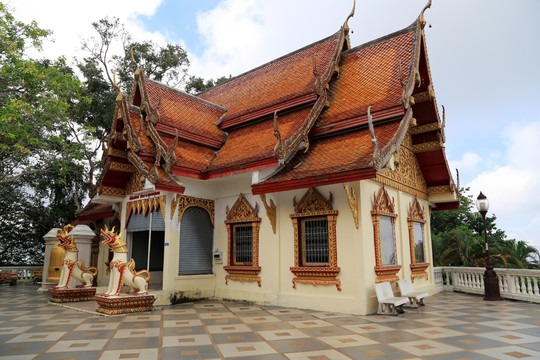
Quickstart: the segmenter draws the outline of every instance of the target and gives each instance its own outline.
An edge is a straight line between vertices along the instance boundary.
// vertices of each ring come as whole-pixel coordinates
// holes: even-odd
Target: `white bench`
[[[377,314],[391,314],[396,316],[400,313],[404,313],[402,306],[410,300],[406,297],[395,297],[392,290],[390,282],[382,282],[374,285],[377,297],[379,304]]]
[[[402,296],[408,298],[411,306],[415,306],[416,307],[425,305],[424,302],[424,298],[430,295],[426,292],[415,291],[410,280],[411,279],[404,279],[398,281],[398,285]]]

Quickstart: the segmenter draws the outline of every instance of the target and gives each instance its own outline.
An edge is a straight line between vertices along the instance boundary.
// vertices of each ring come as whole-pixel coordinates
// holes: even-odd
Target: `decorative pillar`
[[[47,291],[51,287],[58,284],[63,259],[65,254],[65,250],[57,245],[58,244],[57,235],[59,228],[52,228],[43,238],[45,241],[45,250],[42,281],[42,285],[37,291]]]
[[[85,225],[78,225],[69,232],[69,235],[75,239],[75,243],[79,252],[78,255],[78,259],[79,261],[83,260],[86,267],[92,266],[91,265],[92,240],[96,237],[96,234],[91,230],[89,226]],[[74,286],[79,285],[78,281],[72,278],[70,280],[70,285]]]

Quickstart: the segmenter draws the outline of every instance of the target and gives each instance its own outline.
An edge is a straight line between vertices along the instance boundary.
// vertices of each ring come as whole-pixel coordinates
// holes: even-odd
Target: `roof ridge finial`
[[[349,29],[348,22],[354,15],[355,14],[356,0],[353,0],[353,6],[352,10],[346,19],[345,23],[344,25],[347,30]]]
[[[424,17],[424,14],[427,9],[431,7],[432,3],[432,0],[428,0],[428,2],[424,7],[421,12],[419,17],[420,21],[420,22],[422,29],[425,27],[426,23],[426,21]]]
[[[113,76],[113,88],[120,92],[121,91],[117,83],[116,78],[116,72],[119,70],[117,69],[111,71]]]
[[[138,63],[135,61],[133,52],[134,46],[131,46],[130,50],[131,58],[132,63],[136,66],[136,70],[135,73],[139,73],[140,71],[140,69]]]

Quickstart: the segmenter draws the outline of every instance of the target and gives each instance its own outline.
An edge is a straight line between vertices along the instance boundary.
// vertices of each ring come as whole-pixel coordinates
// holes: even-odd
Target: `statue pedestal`
[[[96,312],[108,315],[116,315],[130,313],[150,311],[156,298],[153,294],[148,295],[122,295],[106,297],[105,296],[97,295],[93,298],[99,306]]]
[[[87,288],[82,287],[80,288],[57,289],[51,288],[48,290],[52,297],[49,301],[56,303],[74,302],[85,301],[89,301],[94,300],[96,289],[95,287],[91,287]]]

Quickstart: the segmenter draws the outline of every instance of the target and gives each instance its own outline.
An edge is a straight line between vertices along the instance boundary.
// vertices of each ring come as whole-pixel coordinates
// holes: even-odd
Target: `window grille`
[[[327,217],[317,217],[315,218],[306,218],[301,220],[302,244],[301,243],[302,255],[302,266],[329,266],[329,252],[328,229],[328,221]]]
[[[395,240],[393,218],[389,216],[382,216],[381,214],[379,223],[380,239],[380,246],[382,265],[396,265]]]
[[[235,265],[252,265],[253,241],[253,229],[251,224],[248,225],[244,224],[236,224],[233,226],[234,236],[234,261]]]
[[[424,254],[424,243],[423,228],[423,224],[419,222],[414,222],[413,225],[414,244],[415,256],[415,262],[418,263],[422,263],[425,261]]]

